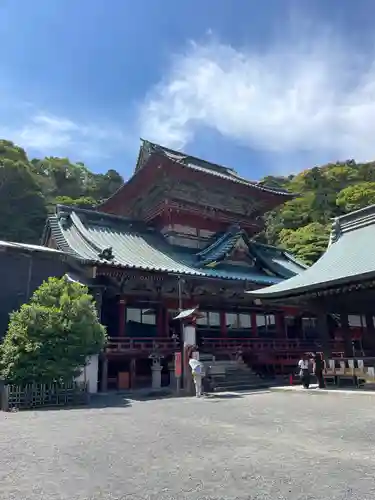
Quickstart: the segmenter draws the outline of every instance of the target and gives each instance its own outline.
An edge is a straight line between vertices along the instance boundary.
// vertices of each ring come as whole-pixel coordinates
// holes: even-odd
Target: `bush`
[[[93,298],[88,292],[87,288],[77,283],[68,282],[65,278],[50,278],[35,291],[29,303],[22,305],[19,310],[11,314],[9,326],[3,343],[0,347],[0,372],[3,378],[9,383],[23,384],[28,383],[48,383],[66,380],[70,380],[79,374],[88,357],[99,353],[106,341],[106,334],[105,327],[99,323],[96,309]]]

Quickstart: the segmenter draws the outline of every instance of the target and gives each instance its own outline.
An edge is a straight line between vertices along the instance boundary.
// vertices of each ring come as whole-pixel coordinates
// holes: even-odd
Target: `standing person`
[[[323,374],[323,361],[322,357],[320,353],[315,353],[314,358],[313,356],[314,362],[314,373],[317,379],[319,386],[321,389],[325,388],[325,384]]]
[[[202,369],[202,365],[197,365],[193,371],[192,373],[195,387],[196,395],[198,398],[202,396],[202,382],[203,376]]]
[[[190,358],[189,364],[192,370],[192,375],[194,383],[196,395],[198,398],[202,396],[202,379],[204,375],[204,368],[202,364],[198,361],[192,358],[191,360]]]
[[[304,388],[308,390],[310,383],[310,375],[309,362],[308,358],[306,354],[304,354],[298,363],[298,366],[300,370],[300,378]]]

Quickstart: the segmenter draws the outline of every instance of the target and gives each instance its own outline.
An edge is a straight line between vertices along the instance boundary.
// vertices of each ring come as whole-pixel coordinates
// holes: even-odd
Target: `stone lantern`
[[[160,389],[161,387],[161,373],[162,369],[161,360],[164,356],[162,356],[158,350],[157,346],[156,346],[152,353],[149,355],[149,359],[153,360],[152,361],[151,369],[152,371],[152,388],[155,389]]]

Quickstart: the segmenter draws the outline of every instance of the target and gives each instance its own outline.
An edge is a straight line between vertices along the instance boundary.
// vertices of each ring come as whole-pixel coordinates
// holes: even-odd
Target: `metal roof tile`
[[[245,270],[239,266],[220,264],[214,268],[208,268],[200,267],[195,254],[183,251],[171,245],[156,231],[141,231],[137,229],[138,224],[128,220],[108,215],[60,206],[57,210],[57,216],[50,218],[51,230],[60,249],[81,259],[97,263],[109,264],[113,266],[199,276],[247,281],[266,285],[277,283],[280,279],[264,274],[256,270]],[[98,249],[112,249],[113,259],[108,260],[99,257]],[[70,217],[74,212],[75,216]]]
[[[267,245],[252,241],[251,246],[252,251],[255,255],[262,263],[266,267],[279,276],[286,279],[300,273],[308,267],[296,259],[290,254],[283,249]]]
[[[375,205],[354,213],[335,220],[333,229],[337,234],[335,238],[331,239],[332,242],[323,255],[316,263],[299,274],[276,285],[247,293],[258,297],[269,298],[284,298],[300,295],[307,292],[320,290],[329,287],[375,277],[375,254],[374,250],[375,244]],[[369,217],[369,212],[373,213],[373,218]]]

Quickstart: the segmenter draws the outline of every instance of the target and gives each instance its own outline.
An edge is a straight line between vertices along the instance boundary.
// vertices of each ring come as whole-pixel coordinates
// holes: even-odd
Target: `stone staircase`
[[[231,361],[227,360],[223,361],[216,361],[206,355],[200,357],[201,362],[205,365],[206,374],[211,378],[215,392],[235,392],[268,387],[273,384],[269,381],[263,379],[259,376],[249,367],[245,363],[237,361]]]

